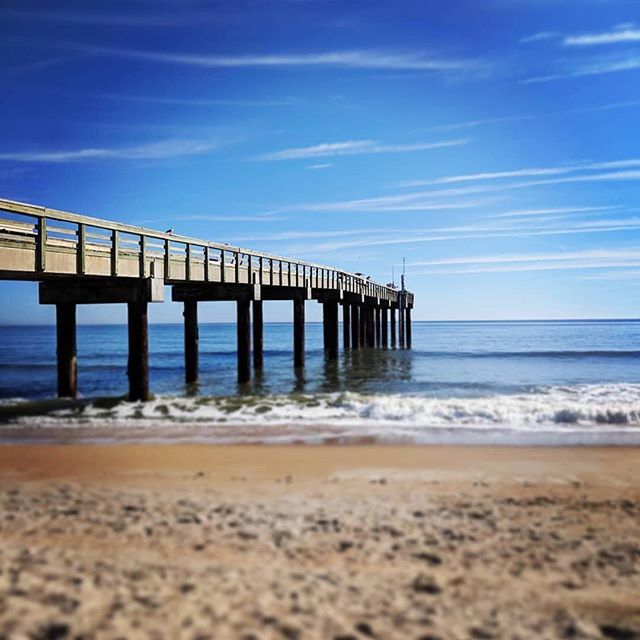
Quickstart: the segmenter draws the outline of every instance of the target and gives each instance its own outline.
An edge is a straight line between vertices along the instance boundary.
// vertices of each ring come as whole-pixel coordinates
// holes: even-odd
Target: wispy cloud
[[[344,156],[389,153],[404,153],[464,145],[468,143],[468,139],[460,139],[456,140],[449,140],[432,143],[400,144],[383,144],[370,140],[361,140],[332,143],[326,143],[305,147],[290,148],[257,156],[255,160],[268,161],[274,161],[296,159],[303,159],[334,156]]]
[[[3,9],[3,16],[8,19],[18,20],[30,22],[46,22],[60,24],[69,24],[126,27],[181,27],[192,24],[200,24],[219,20],[222,12],[216,11],[155,11],[151,13],[136,13],[128,11],[105,13],[66,10],[59,8],[54,11],[44,10],[33,10]]]
[[[432,126],[424,129],[426,131],[451,131],[478,127],[489,124],[495,124],[507,122],[512,122],[529,120],[535,118],[536,116],[523,115],[519,116],[507,116],[477,119],[456,123]]]
[[[526,44],[543,41],[546,41],[559,38],[562,34],[556,31],[541,31],[521,38],[519,42],[522,44]]]
[[[308,170],[320,170],[329,168],[333,166],[331,163],[322,163],[320,164],[316,164],[310,165],[305,168]]]
[[[57,163],[112,159],[127,160],[157,160],[202,154],[214,150],[217,145],[213,142],[193,140],[172,139],[130,147],[95,147],[67,150],[0,152],[0,161],[9,161],[35,163]]]
[[[579,164],[562,166],[525,168],[502,171],[496,171],[440,177],[440,178],[404,181],[397,186],[410,188],[420,186],[451,184],[471,182],[501,180],[522,177],[557,176],[583,172],[612,169],[620,169],[640,167],[640,159],[633,158],[622,160]]]
[[[640,69],[640,55],[632,54],[622,58],[614,59],[609,58],[584,65],[584,64],[565,72],[541,76],[535,76],[521,80],[519,84],[532,84],[560,80],[565,79],[616,73],[636,70]]]
[[[606,32],[567,36],[563,40],[564,46],[586,46],[605,45],[636,42],[640,42],[640,29],[632,28],[626,25],[621,29],[616,29]]]
[[[640,251],[626,250],[604,250],[597,249],[590,250],[528,254],[503,254],[487,256],[469,256],[429,261],[414,262],[411,266],[429,266],[434,268],[421,272],[425,274],[464,274],[521,272],[559,270],[581,270],[623,268],[636,267],[640,266]]]
[[[290,54],[234,55],[215,55],[178,53],[122,48],[115,48],[85,45],[74,45],[76,49],[95,54],[151,62],[209,68],[293,67],[338,67],[356,69],[403,70],[422,71],[457,71],[476,70],[481,64],[477,61],[432,57],[420,52],[396,53],[372,50],[361,50]]]
[[[613,233],[640,229],[640,218],[619,219],[606,219],[590,222],[582,222],[571,224],[527,224],[521,221],[516,225],[479,224],[473,225],[460,225],[451,227],[422,229],[413,229],[409,232],[394,235],[388,232],[381,238],[378,233],[363,235],[360,229],[358,239],[337,240],[323,243],[314,242],[313,247],[296,247],[295,252],[310,249],[317,253],[327,253],[354,249],[401,245],[408,246],[418,244],[448,242],[464,242],[466,247],[471,242],[477,240],[563,236],[591,234]]]
[[[611,206],[598,206],[576,207],[568,207],[516,210],[492,215],[491,217],[496,218],[531,217],[555,215],[563,215],[579,213],[597,213],[606,211],[619,210],[625,207],[621,205],[613,205]]]
[[[149,96],[114,94],[93,94],[91,97],[102,100],[110,100],[137,103],[160,104],[182,106],[207,107],[212,106],[241,107],[278,107],[295,105],[300,103],[300,99],[288,98],[277,100],[243,99],[215,99],[193,98],[158,96]]]

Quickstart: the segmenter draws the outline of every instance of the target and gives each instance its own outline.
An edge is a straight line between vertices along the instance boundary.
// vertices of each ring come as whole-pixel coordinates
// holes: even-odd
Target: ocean
[[[184,382],[182,325],[150,325],[150,377],[154,399],[146,404],[126,402],[127,333],[125,325],[78,326],[78,370],[81,398],[75,402],[56,400],[55,328],[51,326],[0,326],[0,441],[86,442],[165,441],[228,443],[342,443],[579,444],[640,444],[640,321],[592,321],[484,322],[413,322],[413,349],[341,351],[338,362],[324,361],[321,323],[307,324],[306,369],[298,373],[292,367],[292,329],[290,324],[265,324],[263,373],[246,386],[236,384],[235,324],[201,324],[200,329],[200,384],[188,388]]]

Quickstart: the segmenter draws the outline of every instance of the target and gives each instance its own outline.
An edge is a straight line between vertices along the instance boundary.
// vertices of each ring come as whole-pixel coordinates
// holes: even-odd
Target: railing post
[[[85,275],[86,271],[86,225],[82,223],[79,223],[77,233],[77,265],[76,270],[78,275]]]
[[[185,280],[191,280],[191,244],[186,243],[185,250]]]
[[[225,254],[225,250],[221,249],[220,252],[220,282],[225,284],[226,278]]]
[[[140,235],[139,240],[139,276],[143,279],[146,275],[146,235]]]
[[[37,271],[44,272],[46,269],[46,254],[47,232],[47,225],[46,218],[42,217],[37,220],[37,234],[36,257],[36,267]]]
[[[111,236],[111,276],[114,277],[118,276],[118,265],[119,243],[119,233],[117,230],[113,230]]]
[[[167,239],[165,239],[165,261],[164,276],[165,280],[169,280],[171,277],[171,253],[170,241]]]
[[[204,250],[204,273],[203,277],[205,282],[210,282],[210,247],[205,245]]]

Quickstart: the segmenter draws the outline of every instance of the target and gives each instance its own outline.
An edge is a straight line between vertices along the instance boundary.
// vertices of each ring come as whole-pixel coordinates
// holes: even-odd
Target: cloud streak
[[[332,143],[326,143],[305,147],[291,148],[260,155],[254,159],[261,161],[276,161],[296,159],[304,159],[337,156],[347,156],[392,153],[404,153],[458,146],[468,144],[469,139],[460,139],[456,140],[449,140],[432,143],[400,144],[383,144],[370,140],[361,140]]]
[[[590,46],[640,42],[640,29],[630,28],[617,29],[607,32],[569,36],[564,37],[563,44],[566,46]]]
[[[94,147],[69,150],[4,152],[0,153],[0,161],[8,161],[34,163],[58,163],[100,160],[157,160],[204,154],[217,148],[214,143],[194,140],[173,139],[124,148],[102,147]]]
[[[480,65],[478,61],[430,57],[420,52],[396,53],[371,50],[357,50],[291,54],[231,55],[217,55],[178,53],[83,45],[74,45],[74,47],[87,53],[150,62],[206,68],[307,67],[326,67],[356,69],[400,70],[423,71],[464,71],[474,69]]]

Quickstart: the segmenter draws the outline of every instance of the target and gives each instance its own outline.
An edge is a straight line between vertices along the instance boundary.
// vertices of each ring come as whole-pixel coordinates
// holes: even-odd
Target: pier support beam
[[[329,360],[338,358],[338,303],[334,301],[326,301],[322,303],[323,305],[324,342],[325,355]]]
[[[250,367],[251,338],[250,333],[250,302],[247,300],[240,300],[236,302],[237,308],[237,367],[238,383],[245,383],[249,382],[251,378]]]
[[[353,304],[351,307],[351,343],[352,349],[357,349],[360,347],[359,324],[359,308],[357,304]]]
[[[390,310],[390,330],[391,348],[396,349],[396,309],[392,307]]]
[[[406,309],[405,332],[405,338],[406,348],[411,349],[412,338],[411,315],[411,308],[407,307]]]
[[[262,371],[263,367],[263,303],[259,300],[254,300],[252,303],[252,307],[253,353],[253,363],[255,371]]]
[[[76,341],[76,305],[72,303],[57,303],[56,308],[57,357],[57,389],[58,397],[68,397],[75,398],[77,394],[77,364]]]
[[[343,346],[345,350],[349,350],[351,342],[351,333],[350,310],[350,304],[346,302],[342,304],[343,316]]]
[[[293,328],[294,368],[299,369],[304,366],[305,356],[305,300],[302,298],[297,298],[293,300]]]
[[[399,348],[404,349],[405,347],[405,320],[406,316],[404,307],[398,310],[399,338]]]
[[[374,307],[375,321],[375,325],[376,347],[379,348],[381,347],[381,311],[380,307]]]
[[[374,348],[376,339],[375,334],[375,328],[374,307],[370,306],[365,307],[366,311],[366,333],[367,347]]]
[[[148,358],[149,352],[148,329],[148,306],[146,302],[128,302],[128,342],[129,352],[128,359],[129,397],[130,401],[147,401],[149,397],[149,362]]]
[[[193,300],[185,300],[183,313],[184,321],[184,338],[185,360],[185,380],[187,384],[192,384],[198,381],[199,358],[198,349],[199,335],[197,313],[197,301]]]
[[[385,350],[388,346],[388,313],[387,308],[381,308],[381,330],[382,346]]]

